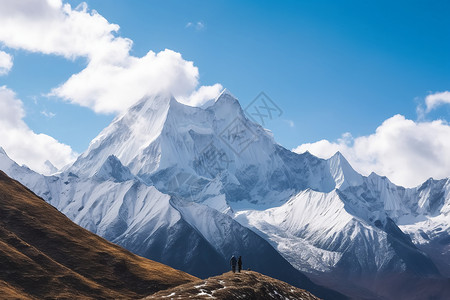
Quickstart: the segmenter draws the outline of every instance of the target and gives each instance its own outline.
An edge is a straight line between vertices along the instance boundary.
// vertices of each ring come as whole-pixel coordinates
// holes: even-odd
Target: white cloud
[[[52,118],[56,116],[56,114],[52,112],[46,110],[42,110],[44,111],[41,111],[41,114],[46,117],[48,118]]]
[[[199,71],[192,62],[184,60],[179,53],[167,49],[156,54],[150,50],[145,57],[139,58],[130,56],[119,64],[90,64],[78,74],[72,75],[70,79],[61,86],[53,90],[51,94],[64,98],[71,102],[92,108],[97,112],[109,113],[122,111],[138,100],[148,94],[153,94],[163,92],[171,92],[175,97],[192,94],[198,84]]]
[[[57,167],[60,168],[74,160],[77,154],[73,152],[70,146],[60,143],[56,140],[48,135],[35,133],[27,126],[23,120],[25,113],[23,107],[23,103],[18,99],[13,91],[4,86],[0,86],[0,146],[3,147],[10,157],[19,164],[24,164],[36,171],[42,173],[49,172],[48,166],[44,163],[48,160]]]
[[[428,95],[425,99],[426,108],[426,112],[429,112],[439,106],[443,104],[450,104],[450,93],[449,91],[445,91],[443,92],[439,92],[432,94]]]
[[[450,176],[450,126],[447,122],[440,120],[429,122],[415,122],[400,115],[396,115],[390,118],[377,128],[375,134],[354,138],[348,133],[336,142],[331,142],[324,140],[314,143],[301,145],[292,150],[298,153],[302,153],[306,151],[323,158],[328,158],[339,150],[349,161],[356,170],[365,175],[369,175],[372,171],[387,177],[397,184],[408,187],[417,186],[430,177],[437,178],[442,178]]]
[[[87,67],[79,73],[71,76],[66,82],[52,90],[50,94],[77,104],[88,107],[97,112],[106,113],[115,113],[123,110],[146,95],[162,92],[171,92],[175,97],[187,98],[194,93],[199,84],[199,73],[193,62],[184,60],[180,54],[167,49],[156,54],[151,50],[143,57],[135,57],[130,55],[132,40],[118,36],[119,25],[109,23],[106,19],[95,11],[88,10],[87,4],[83,3],[74,9],[68,4],[64,4],[60,1],[31,0],[15,1],[10,0],[0,4],[0,40],[8,47],[43,53],[60,55],[71,59],[79,57],[87,58]],[[205,26],[200,21],[195,26]]]
[[[199,21],[195,22],[188,22],[185,27],[188,28],[193,28],[199,31],[204,29],[205,28],[205,24],[203,22]]]
[[[111,24],[103,17],[95,11],[88,11],[85,3],[73,10],[69,4],[63,4],[59,1],[31,0],[7,0],[0,3],[0,39],[7,47],[49,54],[61,55],[67,58],[86,57],[95,62],[104,61],[108,62],[120,60],[128,56],[128,52],[132,45],[132,40],[115,36],[120,27],[115,24]]]
[[[12,67],[13,65],[13,61],[12,56],[7,53],[3,51],[0,51],[0,75],[4,75],[8,73]]]
[[[204,104],[209,100],[214,99],[220,94],[223,89],[223,85],[217,83],[211,86],[203,86],[196,90],[190,95],[186,97],[187,96],[182,96],[176,99],[182,103],[192,106],[200,106]]]
[[[327,159],[334,155],[336,152],[341,151],[342,153],[341,147],[339,144],[330,142],[324,139],[317,142],[312,143],[308,143],[302,144],[291,150],[294,152],[299,153],[303,153],[308,152],[318,157],[322,158]]]

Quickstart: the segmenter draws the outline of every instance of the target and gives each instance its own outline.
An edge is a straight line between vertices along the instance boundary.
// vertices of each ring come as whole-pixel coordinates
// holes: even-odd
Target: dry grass
[[[229,272],[222,275],[181,285],[170,289],[158,292],[153,295],[147,297],[146,300],[155,299],[221,299],[225,300],[246,299],[256,299],[261,300],[270,299],[315,300],[319,299],[307,291],[294,287],[286,283],[261,274],[253,271],[244,271],[236,274]]]
[[[69,299],[121,299],[140,298],[158,291],[197,280],[197,278],[159,263],[137,256],[122,248],[109,242],[71,222],[68,218],[16,181],[12,180],[0,171],[0,292],[7,298],[27,298],[34,297],[40,299],[48,298]]]
[[[7,299],[15,299],[20,300],[25,299],[29,299],[33,298],[31,296],[26,294],[11,286],[7,283],[4,281],[0,280],[0,298]]]

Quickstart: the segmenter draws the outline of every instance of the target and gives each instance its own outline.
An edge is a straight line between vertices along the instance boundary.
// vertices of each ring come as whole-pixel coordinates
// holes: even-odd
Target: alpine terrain
[[[0,281],[0,299],[136,299],[162,290],[198,280],[190,275],[161,264],[135,255],[97,236],[73,223],[65,216],[18,182],[10,178],[0,171],[0,260],[1,264]]]
[[[222,273],[228,269],[228,260],[232,254],[243,256],[244,266],[307,290],[322,298],[331,299],[343,298],[343,294],[353,297],[371,299],[383,297],[389,299],[424,297],[446,298],[450,296],[450,179],[429,180],[419,187],[408,189],[393,184],[387,178],[372,174],[367,177],[358,174],[339,152],[328,160],[320,159],[308,153],[297,154],[284,148],[275,142],[271,132],[247,118],[237,99],[226,90],[217,98],[201,108],[182,105],[170,94],[144,98],[118,117],[93,140],[87,150],[73,163],[51,176],[43,176],[13,162],[4,151],[0,151],[0,169],[21,182],[79,225],[135,253],[203,278]]]

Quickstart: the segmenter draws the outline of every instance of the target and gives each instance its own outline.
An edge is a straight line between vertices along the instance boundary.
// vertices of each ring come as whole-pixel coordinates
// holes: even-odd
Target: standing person
[[[243,257],[239,256],[238,261],[237,265],[238,263],[238,272],[240,273],[242,269],[242,258]]]
[[[236,271],[236,265],[237,261],[235,256],[233,255],[230,260],[230,264],[232,269],[232,272],[235,273]]]

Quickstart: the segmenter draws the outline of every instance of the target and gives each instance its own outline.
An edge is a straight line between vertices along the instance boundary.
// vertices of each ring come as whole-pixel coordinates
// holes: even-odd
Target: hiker
[[[242,258],[243,257],[239,256],[238,261],[237,265],[238,263],[238,272],[240,273],[242,269]]]
[[[235,256],[233,255],[230,260],[230,264],[232,269],[232,272],[235,273],[236,271],[236,265],[237,261]]]

